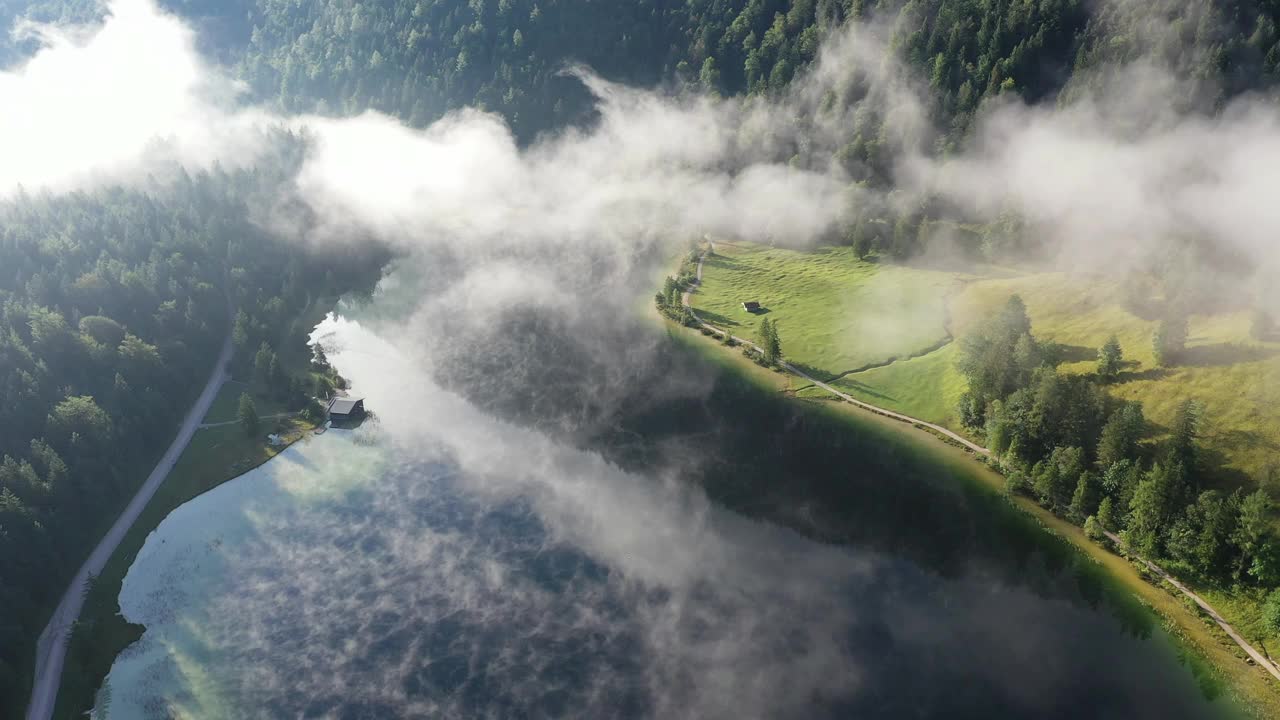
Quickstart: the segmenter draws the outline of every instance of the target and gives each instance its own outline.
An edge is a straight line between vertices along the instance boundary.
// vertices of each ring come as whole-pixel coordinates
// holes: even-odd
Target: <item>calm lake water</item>
[[[1232,714],[1212,684],[1197,677],[1155,620],[1094,569],[943,462],[871,425],[862,433],[835,426],[719,377],[711,393],[654,407],[604,433],[572,443],[496,418],[411,372],[412,360],[355,323],[329,321],[330,356],[380,418],[355,432],[332,431],[295,445],[270,463],[179,508],[150,536],[126,578],[120,599],[123,613],[148,631],[114,663],[98,714],[118,718],[471,717],[1212,718]]]

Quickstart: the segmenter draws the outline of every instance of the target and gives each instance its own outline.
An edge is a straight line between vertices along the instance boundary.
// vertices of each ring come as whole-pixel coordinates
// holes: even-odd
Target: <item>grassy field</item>
[[[79,718],[93,706],[95,692],[119,653],[142,635],[143,627],[127,623],[120,614],[118,599],[124,577],[150,532],[175,508],[193,498],[265,462],[310,431],[311,426],[297,419],[264,422],[263,431],[253,438],[247,437],[238,424],[198,430],[174,468],[123,540],[89,590],[80,620],[71,638],[54,718],[70,720]],[[266,432],[282,432],[286,443],[274,448],[263,442]],[[243,390],[228,382],[221,394],[237,398]],[[205,417],[205,422],[218,422],[216,404]]]
[[[716,243],[716,252],[704,265],[703,285],[691,301],[701,317],[742,337],[754,337],[764,316],[776,322],[788,360],[823,378],[926,351],[947,340],[946,296],[960,285],[955,274],[859,262],[848,248],[827,248],[805,252],[741,244]],[[764,311],[755,315],[742,310],[743,301],[760,301]]]
[[[238,405],[241,394],[251,391],[251,386],[247,383],[233,380],[229,380],[223,385],[202,422],[207,423],[229,422],[237,420]],[[255,407],[260,417],[285,413],[289,411],[283,403],[269,396],[253,394]]]
[[[1225,486],[1247,484],[1265,465],[1280,458],[1280,343],[1251,340],[1247,313],[1241,310],[1191,316],[1187,351],[1172,368],[1156,367],[1150,342],[1157,320],[1136,315],[1124,306],[1121,284],[1101,277],[1061,273],[957,272],[858,262],[847,248],[825,248],[804,252],[744,244],[719,243],[704,268],[704,284],[693,296],[694,307],[706,320],[744,336],[754,337],[760,318],[741,309],[742,300],[758,300],[777,323],[787,358],[817,378],[836,378],[835,386],[865,401],[956,429],[955,407],[965,383],[954,367],[954,348],[946,346],[922,356],[885,364],[889,359],[915,356],[946,341],[949,330],[959,336],[1016,292],[1026,303],[1036,337],[1060,345],[1063,359],[1060,372],[1092,373],[1098,349],[1112,333],[1121,341],[1127,363],[1119,381],[1108,388],[1115,397],[1142,402],[1148,417],[1158,429],[1169,423],[1182,399],[1192,397],[1204,405],[1203,444],[1210,458],[1223,466]],[[869,365],[884,365],[851,373]]]
[[[831,383],[837,388],[869,403],[959,430],[955,415],[959,400],[966,387],[964,378],[955,367],[955,347],[950,344],[940,349],[922,356],[839,378]]]

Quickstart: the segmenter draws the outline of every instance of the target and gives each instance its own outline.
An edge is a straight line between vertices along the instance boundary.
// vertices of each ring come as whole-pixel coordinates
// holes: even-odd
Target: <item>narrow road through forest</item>
[[[100,574],[108,560],[174,466],[194,434],[228,376],[226,370],[233,351],[232,336],[228,333],[210,376],[202,392],[186,416],[170,446],[136,494],[92,552],[70,583],[37,643],[35,677],[26,716],[27,720],[49,720],[55,707],[71,628],[78,619],[83,606],[89,577]]]
[[[1249,643],[1206,601],[1170,575],[1159,566],[1133,553],[1132,556],[1195,603],[1256,663],[1280,681],[1280,668]],[[941,426],[858,400],[808,375],[785,361],[779,361],[779,365],[786,370],[835,395],[845,401],[867,410],[934,431],[976,453],[990,456],[989,449],[976,444]],[[737,341],[762,353],[764,349],[749,340],[735,336],[702,320],[691,305],[691,296],[702,283],[703,265],[707,252],[714,252],[715,243],[708,239],[709,249],[698,257],[695,284],[682,294],[682,302],[688,308],[699,325],[721,336],[729,335]],[[1105,535],[1118,547],[1122,546],[1121,537],[1106,530]]]

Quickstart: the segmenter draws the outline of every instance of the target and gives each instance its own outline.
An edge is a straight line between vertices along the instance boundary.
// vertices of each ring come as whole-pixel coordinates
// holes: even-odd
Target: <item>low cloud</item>
[[[115,0],[100,27],[72,28],[24,23],[17,30],[41,37],[46,45],[29,59],[0,73],[0,103],[16,111],[0,117],[0,197],[21,187],[59,191],[137,180],[161,157],[193,168],[248,165],[260,160],[269,130],[285,128],[302,132],[311,146],[296,182],[296,197],[314,210],[323,224],[307,228],[311,241],[369,234],[404,249],[441,248],[477,256],[533,247],[588,248],[634,259],[646,249],[680,244],[706,233],[798,245],[829,239],[856,207],[909,207],[927,197],[941,198],[965,220],[989,220],[1010,209],[1024,216],[1064,266],[1091,269],[1135,264],[1175,238],[1198,237],[1250,258],[1254,266],[1273,268],[1280,212],[1267,194],[1278,172],[1268,160],[1280,147],[1280,123],[1269,100],[1244,96],[1214,115],[1185,111],[1176,74],[1146,59],[1101,71],[1098,83],[1076,82],[1066,103],[1029,106],[1004,96],[979,112],[970,141],[944,159],[927,152],[938,134],[929,121],[930,91],[886,51],[887,27],[851,24],[827,37],[815,64],[783,93],[770,97],[715,99],[619,86],[578,67],[568,69],[597,96],[598,122],[520,147],[501,117],[471,109],[454,113],[421,130],[374,112],[348,118],[280,116],[245,106],[228,74],[199,57],[190,28],[145,0]],[[898,191],[889,196],[855,185],[830,158],[868,115],[886,119],[882,139],[897,171]],[[291,219],[274,219],[286,231]]]
[[[192,31],[176,18],[159,12],[149,0],[115,0],[100,28],[68,27],[22,22],[13,31],[39,37],[43,47],[18,65],[0,70],[0,158],[0,198],[11,194],[20,186],[29,191],[70,191],[107,183],[140,181],[157,155],[174,158],[195,170],[215,164],[234,165],[251,161],[263,141],[256,130],[265,117],[259,112],[234,107],[236,86],[202,61],[194,49]]]
[[[1065,601],[1048,603],[1033,586],[1045,574],[1034,555],[1004,571],[976,563],[939,575],[863,548],[817,543],[788,530],[727,512],[670,474],[633,472],[486,413],[432,382],[420,363],[421,346],[349,319],[332,317],[321,325],[316,336],[377,409],[380,428],[368,438],[332,432],[175,511],[142,550],[121,596],[125,615],[148,626],[145,638],[118,662],[112,676],[113,710],[127,716],[170,710],[199,717],[374,716],[529,717],[590,716],[679,718],[968,716],[996,711],[1012,716],[1200,717],[1207,713],[1174,657],[1157,655],[1148,645],[1119,641],[1116,620]],[[1104,668],[1095,661],[1100,646],[1115,660]]]
[[[1215,115],[1179,112],[1175,78],[1167,71],[1139,61],[1065,107],[1046,105],[1028,106],[1016,100],[1001,101],[986,110],[965,153],[941,161],[916,157],[903,165],[903,179],[919,189],[936,191],[980,218],[991,218],[1006,210],[1015,210],[1031,224],[1031,235],[1049,249],[1062,269],[1132,268],[1155,253],[1178,247],[1178,240],[1195,239],[1224,256],[1247,258],[1271,267],[1278,256],[1274,238],[1280,231],[1280,207],[1269,197],[1280,175],[1271,159],[1280,151],[1280,122],[1273,104],[1253,96],[1237,99]]]

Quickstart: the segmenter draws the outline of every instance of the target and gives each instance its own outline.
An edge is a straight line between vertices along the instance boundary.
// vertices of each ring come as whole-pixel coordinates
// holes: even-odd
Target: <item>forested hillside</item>
[[[268,233],[256,220],[256,200],[287,175],[287,154],[252,172],[189,175],[176,168],[173,177],[146,190],[115,188],[59,196],[22,194],[0,203],[0,579],[0,708],[15,717],[24,703],[35,638],[71,575],[170,442],[176,426],[208,374],[219,347],[234,325],[238,367],[247,367],[260,344],[305,344],[305,331],[290,322],[315,298],[366,285],[377,276],[382,256],[363,251],[359,257],[318,254]]]
[[[938,123],[958,142],[982,99],[1012,91],[1033,102],[1051,98],[1084,71],[1143,58],[1160,58],[1193,84],[1186,94],[1209,102],[1273,85],[1280,60],[1279,3],[1244,0],[1163,0],[1153,3],[1088,3],[1082,0],[703,0],[613,3],[587,0],[398,0],[387,2],[320,1],[314,3],[172,0],[176,12],[199,18],[224,44],[258,98],[289,110],[348,114],[376,108],[421,126],[450,109],[471,105],[503,113],[522,137],[581,118],[589,100],[575,82],[558,76],[567,63],[583,63],[610,79],[643,84],[667,83],[728,94],[765,93],[782,88],[814,58],[825,35],[853,16],[891,27],[891,45],[936,91]],[[865,145],[877,132],[863,131]]]
[[[1072,0],[692,0],[683,3],[646,0],[619,4],[586,0],[408,1],[365,3],[337,0],[300,4],[265,0],[225,4],[174,0],[174,11],[194,17],[221,43],[214,55],[235,67],[256,100],[282,110],[347,115],[374,108],[421,127],[452,109],[471,106],[502,113],[522,141],[567,125],[591,121],[591,99],[579,82],[561,73],[569,64],[582,63],[610,80],[647,85],[662,84],[678,92],[776,94],[816,57],[822,40],[852,17],[885,30],[887,45],[925,87],[937,135],[930,151],[940,155],[962,148],[973,120],[985,100],[1009,93],[1033,103],[1080,95],[1138,60],[1166,67],[1180,80],[1180,104],[1208,110],[1241,93],[1273,87],[1280,53],[1276,24],[1280,3],[1243,0],[1165,0],[1153,4]],[[834,159],[855,181],[886,189],[893,184],[893,135],[878,107],[861,108],[832,147],[798,160],[819,168]],[[850,242],[903,259],[921,251],[930,234],[928,222],[945,212],[922,201],[918,207],[865,207],[843,232]],[[1016,219],[1005,218],[986,237],[1016,235]],[[857,103],[862,89],[852,88],[836,102]],[[1017,249],[1015,240],[998,250]]]
[[[937,118],[959,140],[982,99],[1012,91],[1032,102],[1052,97],[1073,81],[1088,80],[1088,71],[1145,58],[1169,65],[1190,83],[1185,96],[1211,103],[1245,92],[1273,87],[1280,72],[1280,4],[1272,0],[1168,0],[1094,3],[1077,0],[651,0],[622,3],[584,0],[414,0],[286,2],[277,0],[164,0],[161,4],[198,27],[200,47],[218,61],[235,66],[257,100],[286,110],[346,114],[380,109],[421,127],[451,109],[472,105],[504,114],[523,138],[583,117],[590,100],[575,81],[559,76],[567,63],[582,63],[610,79],[633,83],[681,85],[728,94],[763,93],[782,88],[815,57],[823,37],[851,17],[890,27],[893,47],[937,92]],[[11,24],[16,17],[84,22],[101,15],[102,8],[89,0],[2,0],[0,22]],[[35,46],[32,38],[6,38],[0,42],[0,61],[14,62]]]

